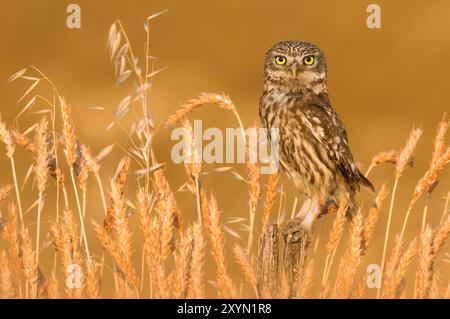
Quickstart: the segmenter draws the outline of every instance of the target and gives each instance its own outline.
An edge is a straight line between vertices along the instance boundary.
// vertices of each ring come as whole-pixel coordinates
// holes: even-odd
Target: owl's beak
[[[294,78],[298,77],[297,76],[298,69],[296,64],[293,64],[291,67],[291,73]]]

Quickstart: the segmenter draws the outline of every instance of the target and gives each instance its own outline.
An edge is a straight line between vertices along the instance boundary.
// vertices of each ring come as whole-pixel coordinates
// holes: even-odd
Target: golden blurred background
[[[142,59],[144,52],[145,34],[143,24],[147,16],[165,9],[167,13],[150,22],[150,54],[157,57],[156,68],[168,68],[157,75],[151,92],[150,105],[157,124],[161,124],[182,102],[203,92],[223,92],[231,96],[247,127],[258,117],[258,101],[262,88],[262,67],[265,51],[276,42],[289,39],[307,40],[316,43],[326,54],[329,72],[328,86],[332,103],[346,125],[355,158],[367,168],[372,156],[382,150],[401,149],[412,127],[424,128],[424,134],[416,153],[414,168],[408,171],[400,183],[392,230],[398,232],[415,183],[428,168],[436,126],[450,105],[449,83],[450,77],[450,2],[446,0],[424,1],[375,1],[381,7],[382,29],[368,29],[366,25],[366,6],[374,1],[301,1],[239,1],[235,0],[221,1],[192,0],[180,1],[130,1],[80,0],[82,24],[79,30],[66,28],[66,7],[73,1],[21,0],[2,2],[0,37],[0,109],[2,120],[11,124],[25,103],[16,102],[30,84],[22,80],[7,84],[8,77],[19,69],[31,65],[37,66],[49,76],[73,107],[77,134],[81,141],[90,146],[95,154],[109,144],[126,142],[124,134],[116,128],[105,133],[105,128],[111,120],[108,114],[86,108],[94,106],[115,110],[122,98],[131,92],[130,86],[114,86],[114,68],[109,59],[106,43],[110,25],[118,18],[122,21],[135,51]],[[216,194],[225,219],[234,216],[247,216],[247,187],[228,173],[218,173],[205,176],[205,186]],[[175,190],[186,181],[184,166],[171,163],[170,150],[174,142],[170,141],[170,130],[161,125],[155,137],[154,145],[159,161],[167,163],[166,175]],[[234,118],[225,111],[212,107],[197,111],[193,117],[204,119],[203,127],[238,127]],[[428,219],[435,225],[441,216],[444,196],[450,188],[449,174],[445,171],[434,193]],[[101,163],[105,186],[124,152],[118,147]],[[382,166],[372,172],[371,180],[378,189],[385,182],[392,187],[393,166]],[[181,209],[188,218],[195,217],[195,202],[190,194],[180,192],[177,196]],[[90,219],[101,220],[102,212],[96,188],[92,186],[88,214]],[[37,103],[30,112],[20,118],[17,125],[23,130],[35,123],[40,115],[32,114],[46,106]],[[408,230],[408,240],[420,230],[422,199],[414,211]],[[7,158],[3,153],[0,157],[0,185],[11,182]],[[381,248],[387,214],[384,208],[373,246]],[[23,181],[31,158],[24,156],[18,160],[19,181]],[[283,180],[289,198],[287,211],[296,192],[288,180]],[[368,257],[368,262],[379,263],[382,249],[375,249]],[[36,194],[27,191],[24,201],[26,208],[36,200]],[[373,196],[363,191],[363,201],[367,207]],[[448,265],[441,265],[444,276],[448,279]],[[44,214],[43,220],[48,224],[54,216]],[[26,218],[33,222],[35,213],[33,209]],[[240,240],[227,237],[228,244]],[[237,165],[238,169],[245,174],[245,166]],[[247,235],[238,228],[245,240]],[[324,223],[329,224],[333,219],[329,218]]]

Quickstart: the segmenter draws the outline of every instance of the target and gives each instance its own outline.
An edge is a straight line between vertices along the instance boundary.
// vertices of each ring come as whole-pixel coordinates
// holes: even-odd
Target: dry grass
[[[107,146],[96,155],[77,136],[71,107],[50,79],[37,68],[24,69],[11,76],[10,81],[26,80],[32,83],[21,99],[25,105],[16,120],[38,99],[49,106],[50,117],[43,116],[38,123],[23,132],[0,119],[0,140],[5,146],[5,159],[10,165],[11,180],[0,188],[0,212],[6,209],[8,214],[0,214],[2,245],[0,249],[0,298],[11,298],[195,298],[368,298],[376,289],[367,286],[367,274],[363,266],[374,262],[373,254],[381,263],[381,285],[378,289],[378,298],[449,298],[450,282],[443,282],[443,267],[435,267],[443,261],[443,250],[450,232],[449,196],[447,196],[439,223],[432,225],[430,202],[440,204],[440,200],[431,196],[443,171],[450,160],[450,150],[445,142],[449,122],[444,118],[438,125],[429,167],[414,188],[406,213],[399,211],[396,195],[401,190],[398,182],[412,164],[413,153],[422,134],[422,129],[413,129],[403,149],[381,152],[373,157],[365,175],[372,173],[378,166],[390,163],[395,165],[392,192],[384,184],[377,192],[370,207],[362,206],[350,223],[346,217],[346,202],[340,202],[337,210],[322,217],[330,222],[331,230],[327,235],[315,227],[313,233],[290,232],[300,221],[288,219],[286,211],[286,198],[278,172],[267,177],[260,174],[260,163],[250,161],[250,150],[238,110],[230,98],[224,94],[203,93],[181,105],[165,122],[167,126],[183,126],[190,135],[190,162],[185,164],[186,176],[185,188],[192,194],[192,211],[183,211],[177,203],[178,193],[166,176],[164,163],[160,163],[153,149],[155,128],[149,105],[149,96],[153,77],[161,70],[154,70],[153,60],[149,53],[148,24],[161,13],[148,17],[145,23],[146,29],[145,57],[140,64],[120,20],[111,25],[107,46],[116,72],[117,85],[126,85],[133,79],[132,91],[119,104],[108,130],[115,126],[126,134],[126,143],[119,145],[124,154],[113,176],[107,176],[99,163],[112,151],[113,145]],[[233,199],[233,192],[216,196],[213,189],[202,184],[202,175],[207,173],[197,157],[190,118],[196,108],[215,104],[232,113],[238,122],[247,151],[245,174],[233,173],[248,186],[247,207],[242,209],[241,216],[228,224],[221,211],[219,198]],[[18,183],[14,159],[21,147],[30,154],[37,190]],[[422,195],[426,197],[422,218],[422,229],[412,240],[406,241],[405,234],[409,218]],[[49,85],[54,97],[48,99],[32,94],[38,85]],[[37,209],[22,210],[22,193],[32,194]],[[393,215],[404,217],[401,231],[391,240]],[[384,229],[383,251],[373,248],[376,232]],[[129,112],[137,116],[129,128],[122,120]],[[102,207],[103,220],[93,220],[95,207]],[[36,212],[35,221],[25,223],[24,215]],[[240,242],[229,249],[232,234]],[[384,210],[382,206],[390,192],[390,202]],[[43,256],[54,256],[53,262],[42,260]],[[387,216],[387,224],[379,225],[382,216]],[[108,181],[110,186],[104,190],[103,184]],[[35,139],[26,136],[34,131]],[[48,227],[49,216],[55,216]],[[69,187],[64,183],[68,174]],[[142,251],[135,251],[142,244]],[[92,179],[96,185],[90,188]]]

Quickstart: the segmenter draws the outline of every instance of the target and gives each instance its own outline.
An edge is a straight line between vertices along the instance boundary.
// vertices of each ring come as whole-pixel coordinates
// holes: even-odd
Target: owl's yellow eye
[[[278,65],[282,65],[286,64],[286,58],[282,56],[276,56],[275,59],[276,64]]]
[[[315,60],[314,56],[306,56],[303,60],[304,63],[309,66],[313,64]]]

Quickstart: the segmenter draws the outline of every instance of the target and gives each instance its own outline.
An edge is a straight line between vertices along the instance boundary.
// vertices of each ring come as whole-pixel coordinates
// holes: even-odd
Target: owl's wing
[[[313,96],[307,104],[302,106],[302,112],[304,116],[302,120],[304,125],[308,127],[313,135],[325,148],[329,156],[334,162],[346,181],[352,188],[356,188],[361,184],[373,190],[373,186],[359,171],[355,163],[349,146],[347,134],[345,127],[343,123],[337,114],[332,108],[329,103],[328,98],[320,96]]]

